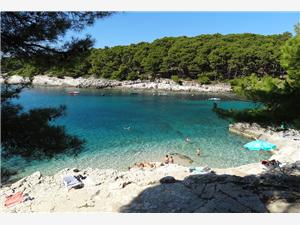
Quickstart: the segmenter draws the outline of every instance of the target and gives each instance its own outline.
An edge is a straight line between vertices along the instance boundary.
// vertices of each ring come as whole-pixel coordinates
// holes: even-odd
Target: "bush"
[[[193,79],[189,77],[185,77],[187,78],[184,78],[184,80],[188,81],[192,81]]]
[[[156,77],[155,74],[152,73],[148,75],[148,79],[152,82],[155,82]]]
[[[137,73],[133,71],[129,72],[126,78],[126,80],[137,80],[139,77]]]
[[[177,75],[173,75],[172,77],[171,75],[171,79],[175,82],[180,85],[182,85],[182,81],[180,79]]]
[[[149,80],[149,76],[146,74],[140,74],[139,77],[141,80]]]
[[[117,71],[112,72],[111,76],[110,77],[111,79],[120,80],[124,80],[126,78],[127,74],[127,70],[128,70],[127,66],[122,64]]]
[[[239,122],[245,122],[252,123],[254,122],[262,124],[266,124],[270,125],[271,123],[275,123],[279,124],[281,122],[275,119],[273,113],[264,108],[260,109],[246,109],[242,110],[230,109],[224,109],[216,107],[212,109],[214,110],[213,111],[217,113],[218,116],[225,119],[226,118],[230,118],[234,120],[232,121]]]
[[[198,74],[198,80],[197,78],[198,83],[203,84],[210,84],[211,82],[209,77],[205,75],[200,74],[199,76]]]
[[[294,128],[300,130],[300,117],[296,119],[293,121]]]
[[[38,68],[30,64],[25,64],[22,68],[17,71],[17,75],[18,73],[19,75],[29,77],[39,74],[40,72]]]
[[[123,74],[119,73],[119,71],[115,71],[111,74],[110,79],[115,80],[122,80],[122,75]]]

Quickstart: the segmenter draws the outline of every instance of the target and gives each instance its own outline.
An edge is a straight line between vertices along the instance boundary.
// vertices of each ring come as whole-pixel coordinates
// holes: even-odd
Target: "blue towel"
[[[78,186],[82,185],[82,181],[81,183],[76,177],[72,176],[67,176],[63,178],[63,183],[64,181],[65,186],[69,188]]]

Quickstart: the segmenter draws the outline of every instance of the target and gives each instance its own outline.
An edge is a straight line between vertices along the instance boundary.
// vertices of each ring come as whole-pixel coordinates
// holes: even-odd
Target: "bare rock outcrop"
[[[285,163],[289,163],[294,162],[300,160],[300,132],[293,129],[289,129],[280,131],[276,131],[270,127],[262,127],[255,123],[250,124],[248,123],[237,123],[229,125],[229,131],[249,138],[255,139],[259,139],[267,141],[276,144],[277,148],[276,150],[272,151],[273,155],[270,159],[275,159],[281,162]]]
[[[199,84],[193,81],[183,81],[181,85],[169,79],[157,79],[154,81],[145,80],[125,81],[111,80],[99,78],[90,77],[86,78],[81,77],[75,78],[66,76],[62,77],[43,75],[37,75],[31,78],[32,81],[29,78],[16,75],[5,78],[0,75],[0,82],[2,83],[6,80],[7,83],[12,84],[23,84],[32,82],[32,84],[42,86],[59,86],[68,87],[89,88],[89,87],[102,89],[103,88],[110,88],[133,89],[158,90],[171,91],[196,92],[218,92],[222,93],[231,91],[231,87],[229,84],[219,83],[220,84],[203,85]]]
[[[25,77],[17,75],[12,75],[14,76],[10,76],[6,78],[2,76],[0,78],[0,83],[4,83],[6,80],[6,83],[11,84],[29,84],[31,82],[29,78],[30,77]]]
[[[105,170],[88,168],[83,170],[73,169],[65,169],[52,176],[43,176],[37,172],[13,184],[0,189],[1,212],[8,212],[109,212],[196,212],[204,213],[219,212],[228,213],[237,212],[241,213],[250,212],[300,212],[300,161],[283,166],[282,170],[266,171],[262,173],[243,176],[237,176],[233,174],[221,174],[211,173],[200,175],[191,175],[186,167],[174,164],[157,168],[137,169],[127,171]],[[31,196],[28,201],[6,208],[4,204],[5,196],[21,191]],[[80,175],[84,184],[83,188],[67,190],[61,181],[64,175]]]

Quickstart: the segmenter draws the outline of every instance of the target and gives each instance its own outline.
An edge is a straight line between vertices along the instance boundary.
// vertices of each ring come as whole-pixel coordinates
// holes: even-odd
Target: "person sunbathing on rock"
[[[144,163],[146,167],[155,168],[156,167],[155,163],[146,162]]]
[[[141,162],[142,163],[135,163],[134,165],[138,168],[144,168],[145,166],[145,164]]]

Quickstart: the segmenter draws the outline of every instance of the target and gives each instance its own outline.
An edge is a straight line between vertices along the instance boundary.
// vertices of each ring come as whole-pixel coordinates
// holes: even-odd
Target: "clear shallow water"
[[[220,118],[212,111],[213,102],[206,99],[217,95],[206,95],[169,94],[165,96],[158,96],[151,93],[140,92],[134,95],[129,92],[87,89],[80,89],[80,96],[68,96],[67,91],[76,89],[60,88],[48,88],[42,87],[23,91],[17,102],[23,105],[25,110],[37,107],[57,106],[64,103],[67,107],[67,116],[59,119],[54,123],[65,125],[69,133],[78,135],[86,140],[85,150],[76,158],[62,156],[49,161],[35,161],[28,163],[18,159],[8,162],[11,166],[20,170],[19,176],[25,176],[39,169],[44,174],[52,174],[66,167],[76,167],[81,168],[90,167],[124,169],[138,161],[161,161],[165,154],[175,152],[189,156],[194,162],[195,166],[207,164],[211,167],[230,167],[258,161],[262,156],[257,152],[246,151],[242,147],[249,140],[228,132],[228,121]],[[223,97],[218,105],[224,108],[245,108],[254,107],[254,103],[236,100],[231,97]],[[202,156],[198,158],[195,154],[197,147],[201,148]],[[191,139],[190,144],[184,141],[187,136]]]

